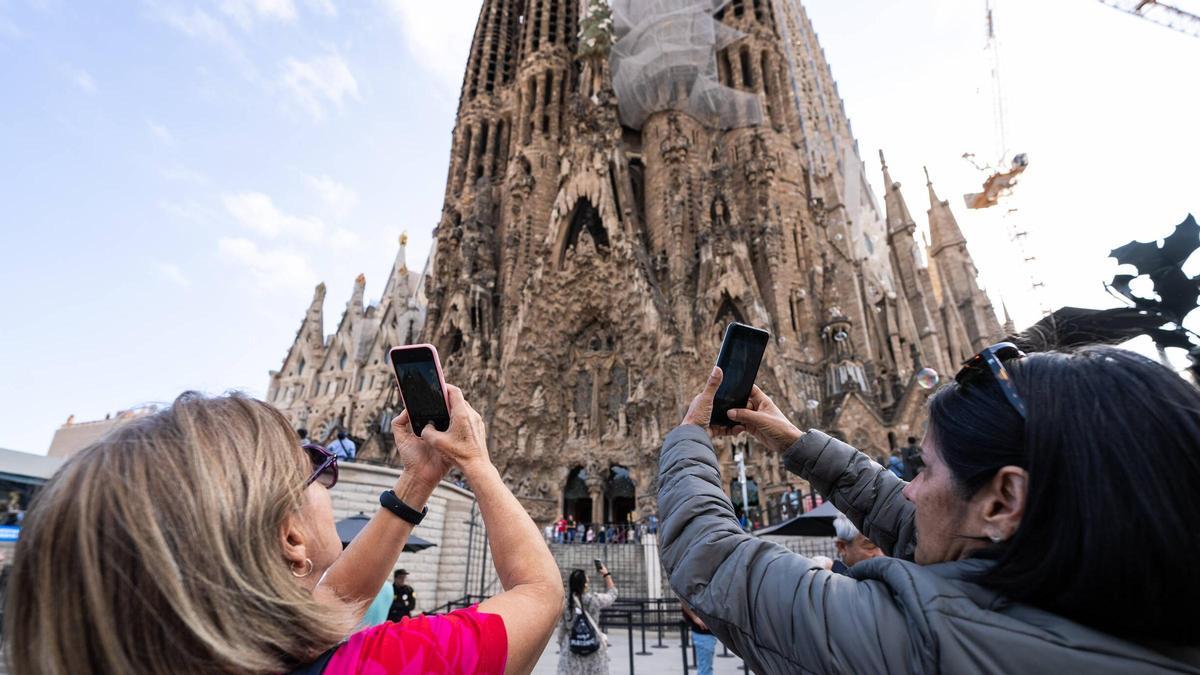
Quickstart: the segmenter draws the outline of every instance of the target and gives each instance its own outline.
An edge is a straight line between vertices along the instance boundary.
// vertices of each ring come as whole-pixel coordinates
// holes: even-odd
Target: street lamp
[[[735,454],[734,459],[737,463],[739,480],[742,496],[743,516],[748,527],[750,522],[748,510],[748,492],[746,482],[746,478],[744,456],[744,452],[739,452]]]

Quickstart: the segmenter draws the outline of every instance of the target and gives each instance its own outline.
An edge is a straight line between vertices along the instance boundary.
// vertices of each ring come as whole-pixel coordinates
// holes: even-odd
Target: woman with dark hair
[[[609,671],[608,645],[605,636],[600,632],[599,623],[600,611],[612,605],[618,596],[612,576],[602,563],[598,569],[606,585],[606,593],[590,593],[587,573],[582,569],[573,569],[568,578],[568,591],[564,606],[559,634],[560,657],[557,672],[561,675],[607,675]],[[572,649],[572,636],[578,643],[580,636],[576,624],[582,621],[595,637],[594,650],[590,651],[591,647],[577,651],[589,653],[579,653]],[[587,636],[588,632],[585,627],[582,632]]]
[[[1010,343],[1000,343],[971,358],[953,381],[932,396],[922,452],[926,468],[909,484],[853,448],[818,431],[800,432],[756,386],[746,409],[729,412],[737,428],[711,431],[716,436],[747,431],[771,452],[782,453],[787,468],[808,481],[890,556],[861,561],[846,576],[829,573],[809,559],[742,533],[724,491],[707,429],[721,374],[717,369],[663,447],[659,475],[663,562],[673,587],[718,637],[759,672],[977,672],[1200,673],[1199,575],[1194,569],[1200,557],[1200,391],[1166,367],[1130,351],[1104,346],[1026,356]]]

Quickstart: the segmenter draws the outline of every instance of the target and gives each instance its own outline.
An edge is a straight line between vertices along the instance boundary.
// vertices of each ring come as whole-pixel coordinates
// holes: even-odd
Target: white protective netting
[[[739,91],[719,84],[717,52],[744,35],[718,21],[712,15],[729,0],[611,0],[616,40],[610,52],[610,66],[622,124],[638,130],[652,113],[665,110],[679,110],[708,126],[725,129],[759,124],[762,120],[761,105],[757,93]]]

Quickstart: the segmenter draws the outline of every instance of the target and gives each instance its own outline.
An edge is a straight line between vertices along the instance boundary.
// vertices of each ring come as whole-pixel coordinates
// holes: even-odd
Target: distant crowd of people
[[[1167,367],[1133,352],[1105,346],[1029,355],[1003,342],[982,351],[930,398],[928,432],[900,452],[900,474],[820,430],[801,431],[757,385],[745,408],[728,411],[733,428],[710,426],[713,402],[724,375],[716,368],[660,448],[656,522],[663,571],[682,601],[702,673],[711,672],[712,649],[719,640],[757,673],[900,673],[975,672],[1200,673],[1200,623],[1194,619],[1200,579],[1192,567],[1200,556],[1200,391]],[[533,523],[490,460],[485,423],[456,386],[447,385],[450,428],[413,434],[406,413],[392,421],[397,454],[405,469],[353,544],[344,550],[335,530],[330,491],[338,481],[338,464],[354,457],[353,443],[329,449],[303,442],[276,408],[239,394],[211,397],[186,392],[167,408],[124,425],[77,454],[48,482],[25,518],[9,582],[4,631],[12,673],[306,673],[413,672],[529,673],[557,632],[559,673],[605,673],[609,658],[599,613],[617,600],[617,583],[599,560],[595,588],[585,570],[573,570],[564,583],[547,542],[579,539],[579,522],[548,533]],[[472,487],[487,528],[491,556],[503,591],[471,607],[439,615],[413,615],[416,596],[396,562],[405,542],[424,517],[433,490],[454,468]],[[801,555],[745,531],[726,492],[714,444],[745,433],[838,509],[836,562]],[[382,624],[365,621],[376,604],[386,609]]]
[[[642,543],[644,536],[648,534],[658,534],[658,518],[656,514],[651,513],[638,520],[624,523],[590,523],[576,522],[572,514],[560,516],[556,521],[545,526],[543,532],[544,538],[548,543],[565,544],[604,543]]]

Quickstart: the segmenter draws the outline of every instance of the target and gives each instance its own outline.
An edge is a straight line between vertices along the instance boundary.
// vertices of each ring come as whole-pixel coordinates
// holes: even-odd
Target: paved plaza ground
[[[664,638],[665,648],[653,648],[657,637],[649,631],[646,636],[649,655],[639,656],[635,653],[641,651],[641,637],[638,631],[634,631],[634,669],[631,674],[629,663],[629,642],[626,630],[614,630],[609,632],[610,648],[610,675],[632,675],[637,672],[645,675],[676,674],[682,675],[684,671],[679,638]],[[718,641],[713,669],[714,675],[739,675],[744,672],[742,661],[731,653],[728,658],[721,657],[722,649]],[[557,671],[559,651],[556,639],[552,639],[533,671],[533,675],[554,675]],[[688,658],[688,673],[696,673],[689,647]]]

